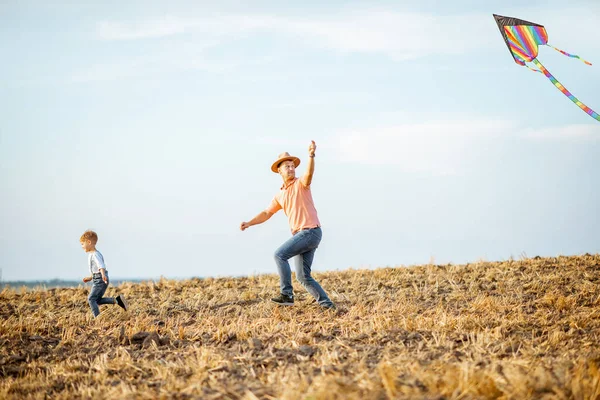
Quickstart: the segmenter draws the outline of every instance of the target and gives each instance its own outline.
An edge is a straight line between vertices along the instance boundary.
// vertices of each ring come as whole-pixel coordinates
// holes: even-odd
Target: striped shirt
[[[100,273],[100,269],[105,269],[105,272],[107,272],[103,256],[102,255],[97,249],[96,251],[92,252],[89,253],[88,260],[88,265],[91,273],[93,274]]]

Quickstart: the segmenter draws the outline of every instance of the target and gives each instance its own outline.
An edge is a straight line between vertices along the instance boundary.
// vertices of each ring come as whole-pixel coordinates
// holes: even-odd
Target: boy
[[[93,281],[92,289],[88,297],[88,301],[95,319],[100,313],[98,305],[105,304],[117,304],[125,310],[127,310],[127,304],[125,298],[120,294],[116,298],[108,297],[103,297],[109,283],[108,275],[102,254],[95,247],[98,240],[98,236],[95,232],[88,230],[81,235],[80,240],[82,248],[86,253],[89,253],[88,260],[88,266],[92,275],[82,279],[84,283]]]

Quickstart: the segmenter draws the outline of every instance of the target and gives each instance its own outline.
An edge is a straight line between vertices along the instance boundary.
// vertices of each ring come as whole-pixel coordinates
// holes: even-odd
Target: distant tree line
[[[10,287],[15,288],[25,287],[31,289],[39,287],[44,288],[71,288],[81,286],[79,285],[85,286],[89,285],[80,281],[76,281],[56,279],[49,280],[16,281],[0,281],[0,288]],[[111,279],[111,286],[116,286],[125,282],[138,283],[144,281],[148,281],[153,279]]]

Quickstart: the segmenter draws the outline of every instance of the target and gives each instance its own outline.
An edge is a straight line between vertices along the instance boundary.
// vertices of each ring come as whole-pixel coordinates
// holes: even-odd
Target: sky
[[[281,186],[281,178],[269,169],[279,153],[287,151],[303,160],[296,173],[303,174],[311,139],[317,144],[312,192],[324,235],[314,260],[313,271],[490,261],[600,252],[599,184],[600,124],[581,111],[543,76],[515,64],[496,26],[492,13],[533,21],[546,26],[550,44],[592,62],[592,67],[543,45],[537,58],[580,100],[600,112],[600,3],[596,1],[370,1],[366,2],[196,1],[60,2],[0,0],[0,266],[3,280],[79,279],[90,272],[78,238],[87,229],[96,230],[111,278],[170,278],[240,276],[277,272],[272,253],[291,235],[285,215],[280,211],[265,223],[241,232],[239,226],[266,208]]]

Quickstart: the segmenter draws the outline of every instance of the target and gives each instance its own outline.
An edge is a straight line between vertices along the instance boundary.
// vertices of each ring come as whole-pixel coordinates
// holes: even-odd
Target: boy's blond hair
[[[82,234],[80,238],[80,242],[84,242],[85,241],[90,240],[92,244],[96,244],[98,240],[98,236],[95,232],[91,230],[87,230]]]

